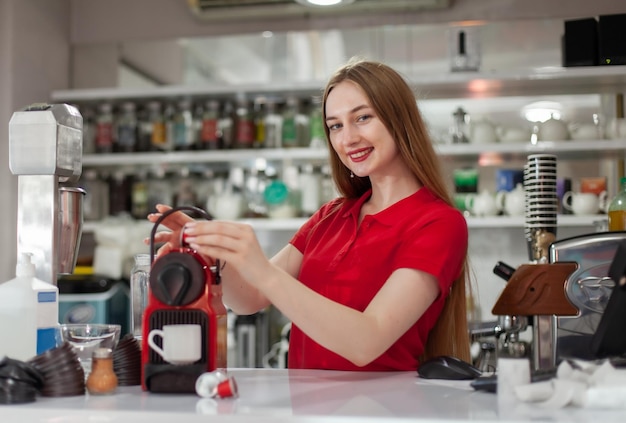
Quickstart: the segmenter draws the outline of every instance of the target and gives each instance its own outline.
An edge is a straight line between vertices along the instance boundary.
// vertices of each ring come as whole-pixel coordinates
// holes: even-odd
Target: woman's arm
[[[232,309],[236,314],[253,314],[267,307],[270,303],[254,286],[247,283],[233,266],[225,266],[222,270],[222,279],[229,282],[223,284],[223,295],[224,303]],[[156,254],[160,256],[180,247],[181,232],[185,226],[195,221],[191,217],[181,212],[175,212],[162,221],[162,225],[166,227],[171,231],[163,231],[155,233],[154,242],[163,244]],[[290,266],[295,275],[299,269],[302,256],[295,248],[291,247],[295,252],[290,265],[289,260],[291,254],[285,246],[286,252],[281,251],[272,259],[273,263],[286,269]],[[156,206],[157,212],[149,214],[147,219],[154,224],[163,214],[173,208],[169,206],[160,204]],[[144,241],[149,244],[149,238]]]
[[[223,299],[225,304],[237,314],[252,314],[270,305],[270,301],[252,284],[248,283],[242,275],[238,273],[234,265],[225,265],[222,273],[223,285]],[[293,277],[297,277],[302,259],[302,254],[294,247],[289,243],[270,260],[271,265],[286,272]]]
[[[229,288],[228,296],[235,298],[250,287],[254,287],[255,295],[271,303],[315,341],[359,366],[366,365],[383,353],[412,326],[434,301],[439,293],[439,286],[435,277],[427,273],[411,269],[398,269],[390,277],[365,310],[361,312],[333,301],[313,291],[295,279],[303,257],[292,245],[285,247],[271,262],[266,259],[250,226],[229,222],[212,221],[191,223],[186,226],[185,233],[191,246],[203,254],[225,261],[238,275],[238,284]],[[225,274],[225,300],[227,279]]]

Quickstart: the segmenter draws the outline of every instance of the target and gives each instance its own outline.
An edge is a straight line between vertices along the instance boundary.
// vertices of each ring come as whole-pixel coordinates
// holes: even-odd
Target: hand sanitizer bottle
[[[28,360],[36,355],[56,346],[56,329],[58,325],[58,288],[51,284],[37,279],[35,275],[35,267],[31,260],[31,254],[24,253],[19,256],[16,268],[16,278],[0,284],[0,332],[4,340],[0,345],[0,358],[5,356],[24,361]]]

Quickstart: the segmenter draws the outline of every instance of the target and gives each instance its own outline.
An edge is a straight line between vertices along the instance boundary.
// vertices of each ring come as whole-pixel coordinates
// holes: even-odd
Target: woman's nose
[[[358,132],[355,128],[350,125],[347,125],[343,127],[341,134],[341,142],[347,144],[351,144],[357,141],[359,137]]]

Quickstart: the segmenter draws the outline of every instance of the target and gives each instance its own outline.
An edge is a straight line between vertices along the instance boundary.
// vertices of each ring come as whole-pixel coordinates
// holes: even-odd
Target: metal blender
[[[66,104],[34,104],[12,114],[9,124],[9,164],[11,172],[18,177],[17,226],[17,254],[30,253],[32,262],[36,265],[36,277],[56,286],[58,274],[72,274],[75,266],[82,232],[83,216],[83,198],[85,191],[72,185],[78,181],[82,171],[82,117],[77,108]]]

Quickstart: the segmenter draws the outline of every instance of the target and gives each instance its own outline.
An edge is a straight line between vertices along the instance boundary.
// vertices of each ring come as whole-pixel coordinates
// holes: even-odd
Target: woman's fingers
[[[212,256],[223,260],[239,262],[243,264],[248,260],[249,256],[255,252],[255,247],[258,243],[251,227],[248,225],[231,222],[215,221],[208,221],[204,222],[195,222],[187,224],[184,229],[185,239],[191,246],[204,254]]]

